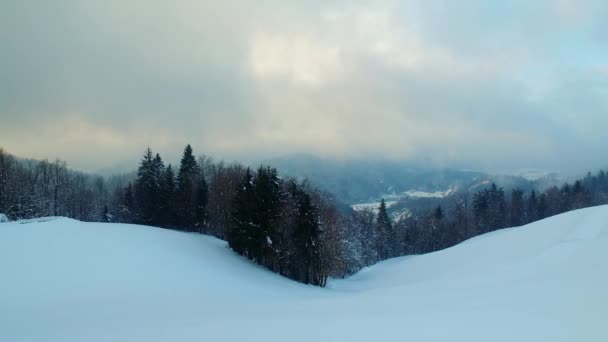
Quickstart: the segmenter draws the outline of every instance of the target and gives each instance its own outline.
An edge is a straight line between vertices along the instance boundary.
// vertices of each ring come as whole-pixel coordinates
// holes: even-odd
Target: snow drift
[[[209,237],[135,225],[87,223],[61,218],[3,223],[0,228],[0,341],[384,341],[607,341],[608,337],[605,320],[608,315],[608,207],[597,207],[561,215],[520,228],[502,230],[475,238],[450,249],[426,255],[393,259],[364,270],[348,279],[332,281],[326,289],[302,285],[269,272],[230,252],[223,241]]]

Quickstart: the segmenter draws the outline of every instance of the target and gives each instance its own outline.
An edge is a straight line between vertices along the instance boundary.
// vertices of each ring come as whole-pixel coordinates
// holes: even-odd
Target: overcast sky
[[[74,167],[92,170],[138,158],[147,145],[164,154],[178,155],[187,142],[198,152],[233,158],[263,158],[298,152],[338,158],[382,158],[429,161],[437,165],[502,170],[529,168],[577,172],[608,165],[608,2],[591,0],[503,1],[475,0],[329,1],[141,0],[0,0],[0,146],[19,156],[65,159]]]

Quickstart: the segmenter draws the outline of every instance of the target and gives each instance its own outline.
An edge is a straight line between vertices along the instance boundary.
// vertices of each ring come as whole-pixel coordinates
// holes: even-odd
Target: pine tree
[[[572,190],[571,197],[572,197],[571,204],[571,209],[579,209],[584,208],[590,206],[592,202],[591,197],[589,193],[585,188],[581,180],[577,180],[574,185]]]
[[[196,211],[195,209],[196,216],[195,221],[199,232],[203,232],[205,228],[207,219],[208,190],[208,186],[204,176],[201,172],[197,186],[195,203],[196,205]]]
[[[170,163],[165,170],[162,179],[160,193],[159,215],[160,225],[164,227],[175,227],[175,209],[174,204],[176,187],[175,184],[175,178],[173,170]]]
[[[138,170],[138,175],[135,187],[135,200],[138,210],[138,218],[141,223],[153,225],[158,224],[160,185],[160,179],[164,168],[162,160],[158,153],[154,158],[150,148],[148,148],[145,153]]]
[[[152,202],[151,206],[153,209],[152,220],[151,224],[157,226],[162,225],[162,218],[163,214],[162,207],[162,186],[163,178],[165,171],[164,163],[162,159],[157,152],[153,161],[152,165],[153,191],[151,194],[151,198]]]
[[[441,221],[444,217],[444,212],[441,206],[437,206],[434,211],[434,213],[433,215],[435,220],[437,221]]]
[[[473,211],[474,219],[475,231],[474,235],[482,234],[488,232],[489,222],[488,218],[489,214],[489,194],[488,190],[484,190],[475,194],[473,200]]]
[[[393,229],[391,221],[389,216],[387,210],[386,204],[383,198],[379,207],[376,222],[376,236],[377,240],[376,243],[379,259],[383,260],[391,257],[394,249],[395,238]]]
[[[6,153],[1,147],[0,150],[0,213],[4,213],[8,212],[9,202],[9,176],[12,170],[12,160],[11,156]]]
[[[132,188],[132,184],[129,182],[127,187],[125,191],[124,202],[124,204],[129,211],[129,215],[130,214],[132,219],[135,217],[132,217],[134,209],[135,209],[133,189]]]
[[[100,218],[100,222],[111,222],[108,207],[107,205],[104,205]]]
[[[537,219],[540,220],[545,219],[547,216],[548,205],[547,201],[547,197],[546,193],[544,193],[539,197],[537,207]]]
[[[517,189],[517,188],[512,190],[510,206],[509,217],[509,224],[511,227],[515,227],[523,225],[525,221],[525,214],[524,193],[521,189]]]
[[[526,213],[526,218],[528,223],[531,223],[536,221],[539,220],[539,204],[535,189],[534,191],[533,189],[528,197]]]
[[[503,188],[499,188],[493,183],[489,191],[489,219],[490,224],[488,229],[493,230],[501,229],[506,227],[506,203]]]
[[[196,223],[196,187],[199,172],[197,163],[190,145],[187,145],[184,150],[177,177],[176,208],[177,221],[182,228],[188,231],[192,230]]]
[[[324,286],[327,279],[325,266],[322,262],[321,251],[321,246],[323,239],[323,233],[320,222],[318,208],[313,202],[309,194],[301,189],[296,188],[295,191],[298,210],[293,238],[296,250],[294,252],[296,260],[296,280],[307,284],[311,284],[319,286]]]
[[[252,234],[254,230],[259,229],[259,224],[257,224],[256,210],[256,198],[253,183],[253,176],[251,170],[248,168],[235,195],[231,217],[231,226],[227,235],[227,239],[230,247],[236,252],[249,258],[252,258],[251,252]]]
[[[255,258],[261,263],[272,267],[276,260],[278,246],[273,246],[278,240],[278,233],[276,230],[276,225],[279,219],[281,202],[281,186],[276,169],[266,166],[260,166],[254,180],[254,188],[257,201],[257,214],[259,229],[255,230],[253,236],[253,240],[255,245],[254,250]]]
[[[448,237],[444,236],[443,221],[445,215],[443,210],[441,206],[437,206],[432,212],[431,224],[430,227],[431,231],[430,238],[430,250],[437,250],[443,248],[447,245],[447,238]]]

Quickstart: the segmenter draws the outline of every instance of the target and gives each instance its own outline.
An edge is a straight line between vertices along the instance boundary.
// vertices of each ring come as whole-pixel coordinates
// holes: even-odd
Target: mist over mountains
[[[458,192],[472,192],[481,190],[493,183],[498,184],[507,191],[517,187],[525,191],[534,190],[542,190],[553,185],[558,185],[565,180],[559,174],[532,170],[528,170],[519,174],[509,175],[495,175],[481,171],[422,166],[414,162],[382,160],[339,160],[323,158],[304,154],[292,155],[264,160],[263,163],[271,165],[281,170],[283,174],[300,179],[308,179],[320,188],[333,194],[339,200],[347,204],[353,204],[379,201],[383,198],[388,199],[400,199],[407,196],[415,195],[438,197],[432,193],[452,194]]]

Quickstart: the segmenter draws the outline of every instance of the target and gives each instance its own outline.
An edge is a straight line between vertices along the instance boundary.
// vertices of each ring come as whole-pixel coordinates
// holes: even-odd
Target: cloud
[[[305,36],[291,36],[275,33],[265,33],[261,32],[253,35],[251,42],[250,61],[253,74],[258,77],[284,77],[295,83],[313,86],[321,86],[328,78],[337,77],[342,68],[339,48],[331,45],[322,45],[317,41]]]
[[[442,166],[456,165],[494,169],[543,168],[571,171],[602,166],[608,156],[600,146],[602,134],[608,127],[605,62],[607,55],[604,18],[608,8],[603,2],[562,0],[489,2],[480,0],[460,1],[277,1],[250,2],[236,1],[92,1],[58,0],[51,4],[26,1],[0,3],[0,43],[3,47],[3,62],[0,66],[0,145],[26,156],[62,156],[75,166],[91,168],[132,158],[148,145],[164,153],[177,154],[184,144],[192,143],[197,151],[239,158],[265,157],[292,152],[309,152],[334,157],[379,157],[431,160]]]

